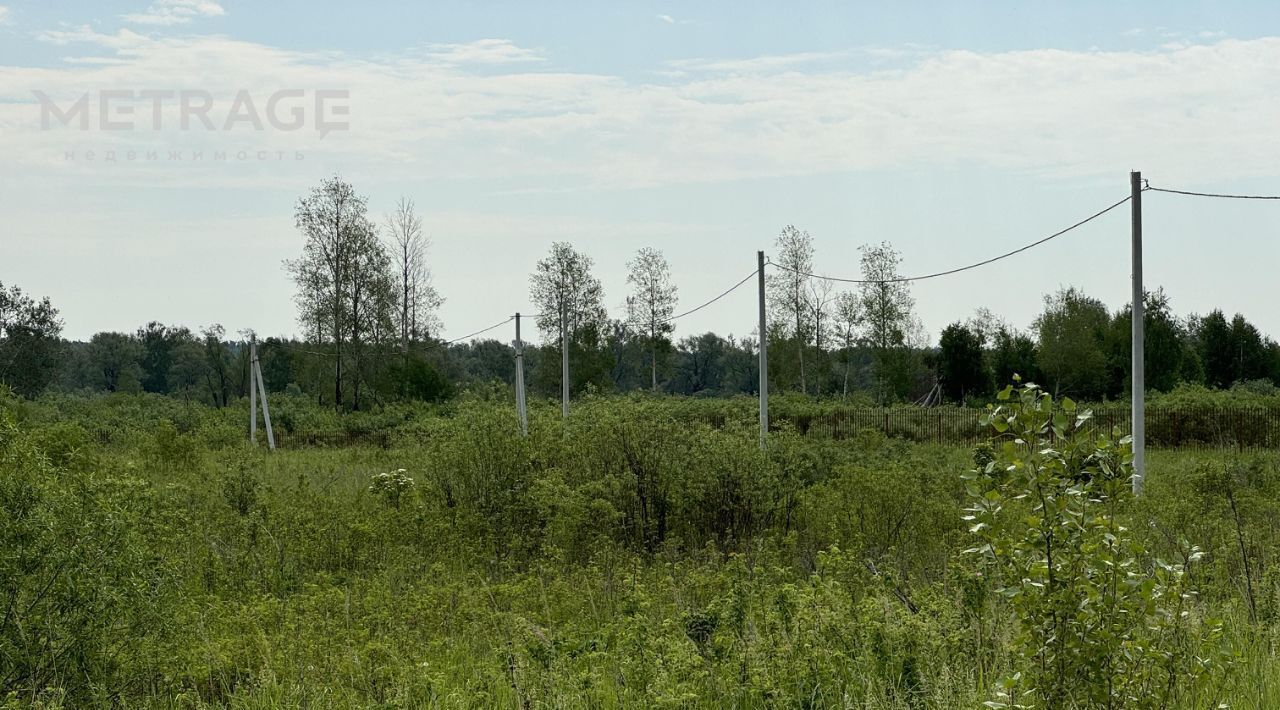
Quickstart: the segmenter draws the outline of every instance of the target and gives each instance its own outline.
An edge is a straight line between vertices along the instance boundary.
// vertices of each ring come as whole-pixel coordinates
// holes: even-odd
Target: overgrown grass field
[[[371,416],[348,426],[388,432],[377,443],[267,450],[244,442],[247,408],[216,410],[149,396],[53,397],[32,403],[0,396],[0,604],[0,698],[12,707],[843,707],[870,708],[1044,707],[1280,707],[1280,455],[1150,451],[1146,495],[1123,497],[1124,445],[1092,430],[1058,432],[1051,414],[1047,438],[1064,442],[1059,459],[1012,442],[979,449],[902,442],[869,430],[841,439],[776,430],[762,453],[750,416],[688,417],[677,399],[593,398],[577,403],[567,426],[551,404],[535,405],[528,439],[518,437],[511,405],[498,392],[466,397],[449,407]],[[333,425],[336,415],[299,401],[272,397],[277,424],[301,434]],[[1014,395],[1005,428],[1030,421],[1039,404]],[[1036,536],[1051,519],[1063,522],[1048,538]],[[1041,563],[1046,538],[1059,558]],[[1071,648],[1043,629],[1072,634]]]

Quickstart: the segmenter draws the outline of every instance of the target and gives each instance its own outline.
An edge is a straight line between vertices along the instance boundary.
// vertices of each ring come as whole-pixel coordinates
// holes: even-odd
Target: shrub
[[[407,475],[406,469],[402,468],[392,472],[380,473],[373,475],[368,490],[378,496],[390,507],[399,508],[403,497],[413,490],[415,484],[414,479]]]
[[[92,435],[79,424],[72,422],[57,422],[34,431],[34,443],[49,459],[54,466],[61,468],[89,469],[93,467],[97,460],[98,447]]]
[[[968,476],[971,505],[965,518],[979,544],[967,551],[980,556],[993,576],[997,592],[1009,602],[1020,623],[1014,673],[1003,682],[997,699],[988,702],[989,707],[1165,707],[1204,691],[1211,696],[1227,668],[1216,648],[1222,634],[1219,622],[1192,619],[1187,567],[1202,556],[1194,551],[1181,567],[1143,558],[1144,551],[1119,520],[1131,498],[1132,457],[1128,439],[1093,430],[1090,411],[1079,411],[1069,398],[1059,404],[1035,385],[1002,391],[986,419],[999,436],[995,458]]]
[[[155,465],[169,470],[194,468],[200,459],[201,453],[198,443],[193,435],[180,433],[172,422],[163,421],[155,429],[145,451],[147,458]]]
[[[0,617],[0,698],[8,697],[31,706],[65,701],[70,707],[94,705],[106,701],[106,693],[133,690],[154,669],[156,640],[164,636],[170,619],[168,594],[172,589],[169,566],[157,562],[149,546],[150,519],[163,520],[153,491],[147,484],[129,478],[95,477],[70,471],[53,471],[33,443],[16,428],[8,413],[0,412],[0,550],[0,597],[8,610]]]

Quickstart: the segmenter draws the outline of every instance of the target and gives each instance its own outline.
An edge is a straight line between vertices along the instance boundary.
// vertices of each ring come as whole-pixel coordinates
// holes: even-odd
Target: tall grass
[[[0,575],[11,611],[0,631],[0,698],[13,707],[808,707],[947,708],[980,706],[1009,667],[1016,620],[964,556],[961,472],[972,465],[966,448],[902,442],[869,430],[838,440],[781,430],[762,454],[748,419],[708,422],[682,415],[683,403],[651,398],[597,399],[578,407],[566,428],[552,407],[535,408],[530,438],[518,438],[508,404],[471,399],[442,410],[369,414],[395,431],[386,442],[268,451],[239,442],[240,413],[207,410],[148,396],[0,404],[4,520],[0,522]],[[1187,543],[1208,551],[1195,613],[1224,617],[1238,659],[1227,696],[1233,707],[1279,707],[1280,578],[1275,455],[1153,452],[1146,496],[1125,515],[1153,557],[1175,558]],[[375,475],[403,468],[414,483],[395,504],[371,484]],[[1213,482],[1230,470],[1236,513]],[[331,417],[293,402],[294,422]]]

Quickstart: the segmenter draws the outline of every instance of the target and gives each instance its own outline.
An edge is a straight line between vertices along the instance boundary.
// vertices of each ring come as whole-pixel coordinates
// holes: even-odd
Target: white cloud
[[[536,51],[519,47],[509,40],[503,39],[482,39],[474,42],[463,44],[434,44],[427,47],[426,56],[433,61],[448,64],[502,64],[543,61],[543,57]]]
[[[983,165],[1042,174],[1081,176],[1112,175],[1136,166],[1167,181],[1276,174],[1280,148],[1272,138],[1280,107],[1280,37],[1180,45],[1144,52],[1037,50],[998,52],[911,50],[893,69],[856,69],[861,50],[673,63],[682,70],[655,83],[602,74],[546,71],[543,54],[502,39],[442,45],[375,59],[288,50],[222,37],[151,38],[124,29],[108,35],[83,27],[42,34],[49,43],[89,43],[100,51],[54,68],[0,67],[0,152],[18,162],[32,179],[56,180],[101,166],[65,163],[64,152],[77,148],[304,151],[312,159],[352,169],[427,178],[507,180],[516,186],[640,186],[923,166]],[[42,131],[33,89],[67,101],[97,89],[201,89],[216,94],[224,107],[242,89],[263,101],[276,88],[348,88],[351,130],[320,140],[315,131]],[[131,166],[121,179],[162,184],[173,179],[248,182],[271,179],[270,170],[192,171],[189,166]],[[150,107],[140,102],[133,113],[139,123],[149,121]],[[177,107],[170,103],[165,126],[175,126]]]
[[[194,18],[225,16],[225,9],[216,0],[155,0],[147,10],[141,13],[129,13],[121,16],[124,21],[136,24],[167,26],[181,24],[189,24]]]
[[[668,61],[666,65],[678,70],[687,71],[730,73],[777,71],[792,70],[800,66],[845,59],[852,55],[853,51],[840,51],[838,52],[808,52],[779,55],[767,55],[742,59],[720,59],[714,60],[700,58]],[[884,55],[889,51],[881,47],[870,51],[880,55]]]
[[[9,14],[10,16],[10,9],[6,6],[0,5],[0,25],[5,25],[10,23]]]
[[[905,46],[763,57],[686,60],[676,75],[620,75],[549,69],[553,57],[502,39],[419,48],[374,57],[292,50],[220,36],[165,37],[71,26],[40,35],[47,43],[76,46],[75,59],[51,66],[0,66],[0,154],[10,167],[0,178],[0,189],[23,214],[11,220],[11,242],[28,251],[15,267],[31,279],[78,291],[66,297],[69,315],[79,302],[81,328],[127,327],[99,308],[99,274],[132,267],[116,254],[121,244],[154,258],[157,244],[167,244],[176,268],[238,268],[199,248],[221,231],[274,239],[277,251],[257,260],[256,279],[278,290],[232,308],[200,292],[161,314],[148,313],[155,288],[146,284],[128,293],[128,310],[112,303],[111,314],[251,324],[263,330],[262,302],[277,303],[278,329],[291,328],[287,281],[279,279],[278,261],[297,247],[287,203],[333,170],[393,197],[406,185],[445,187],[433,228],[454,238],[441,241],[439,254],[470,269],[439,285],[456,294],[492,276],[492,261],[474,260],[478,249],[499,250],[515,263],[530,263],[550,239],[574,238],[606,253],[668,237],[671,248],[694,248],[681,263],[704,264],[717,243],[705,235],[725,232],[724,245],[758,227],[755,240],[777,228],[774,219],[821,220],[798,196],[820,181],[775,180],[779,193],[761,200],[761,185],[732,184],[733,208],[706,211],[707,226],[680,224],[685,189],[666,191],[680,199],[633,194],[655,218],[638,226],[589,190],[880,171],[979,176],[984,173],[1051,176],[1055,185],[1126,185],[1128,169],[1140,169],[1156,185],[1210,186],[1217,181],[1280,176],[1280,145],[1273,140],[1280,111],[1280,38],[1207,40],[1143,51],[951,51]],[[42,130],[33,90],[44,91],[65,105],[88,90],[201,89],[214,94],[223,108],[242,89],[260,101],[281,88],[350,90],[350,130],[320,139],[315,130],[180,131],[173,102],[166,103],[163,131]],[[215,195],[230,185],[285,197],[261,226],[230,229],[216,221],[230,202],[210,198],[208,210],[188,215],[202,230],[162,229],[176,192]],[[1016,219],[1034,231],[1068,222],[1095,205],[1019,196],[1018,205],[988,215],[1010,246],[1026,241]],[[459,298],[446,317],[453,324],[487,323],[491,303],[523,303],[524,280],[511,278],[512,286],[468,312]],[[924,227],[896,238],[926,257],[918,270],[945,267],[945,242],[927,241]],[[40,250],[71,234],[90,246],[56,248],[79,258],[81,272],[69,272]],[[513,192],[573,191],[574,207],[564,200],[507,199]],[[853,223],[827,229],[845,242],[870,238]],[[925,313],[934,329],[960,315],[935,305]],[[525,203],[552,204],[541,221],[520,213]],[[621,258],[610,258],[617,272],[603,274],[608,283],[622,283]],[[150,106],[135,104],[134,121],[149,124]],[[127,161],[130,152],[159,154],[157,161]],[[1043,287],[1040,275],[1027,285],[1010,276],[1027,293]],[[881,55],[895,60],[888,70],[866,60]],[[933,302],[958,302],[952,285]],[[51,226],[50,215],[61,211],[72,224]],[[1115,284],[1124,282],[1123,263],[1115,262]],[[1242,297],[1268,303],[1261,291]],[[215,163],[214,150],[232,155]]]
[[[676,24],[676,20],[670,15],[666,14],[660,14],[656,16],[656,20],[657,19],[668,24]]]
[[[86,25],[65,29],[43,31],[36,36],[39,40],[62,46],[73,44],[92,44],[124,54],[132,53],[134,49],[153,41],[146,37],[126,29],[120,29],[114,34],[105,34],[97,32]],[[120,61],[120,57],[99,57],[93,59]],[[87,61],[91,58],[83,58]]]

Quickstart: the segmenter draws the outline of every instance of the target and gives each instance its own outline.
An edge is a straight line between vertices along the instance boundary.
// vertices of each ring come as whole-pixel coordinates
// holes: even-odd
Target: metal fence
[[[1146,410],[1146,445],[1155,448],[1235,449],[1244,450],[1280,449],[1280,408],[1248,407],[1217,408],[1209,407],[1179,408],[1157,408]],[[816,416],[781,416],[774,419],[791,422],[801,433],[847,438],[867,429],[880,431],[889,436],[920,442],[972,445],[988,439],[993,433],[981,423],[983,411],[976,409],[887,409],[841,410]],[[1123,406],[1093,408],[1093,425],[1104,431],[1115,429],[1126,435],[1131,431],[1131,411]]]
[[[857,436],[861,431],[874,430],[892,437],[922,442],[971,446],[991,438],[993,432],[982,424],[983,410],[952,408],[837,409],[820,413],[789,411],[783,406],[772,414],[773,427],[790,426],[803,434],[845,439]],[[1146,444],[1150,448],[1280,450],[1280,408],[1242,406],[1226,408],[1197,406],[1180,408],[1152,407],[1146,411]],[[394,433],[388,430],[352,431],[289,432],[276,430],[278,444],[283,448],[365,446],[390,447]],[[1131,413],[1126,405],[1093,407],[1093,425],[1102,431],[1117,429],[1124,435],[1131,430]],[[717,410],[713,413],[693,413],[693,418],[719,426],[725,426],[725,412]]]

